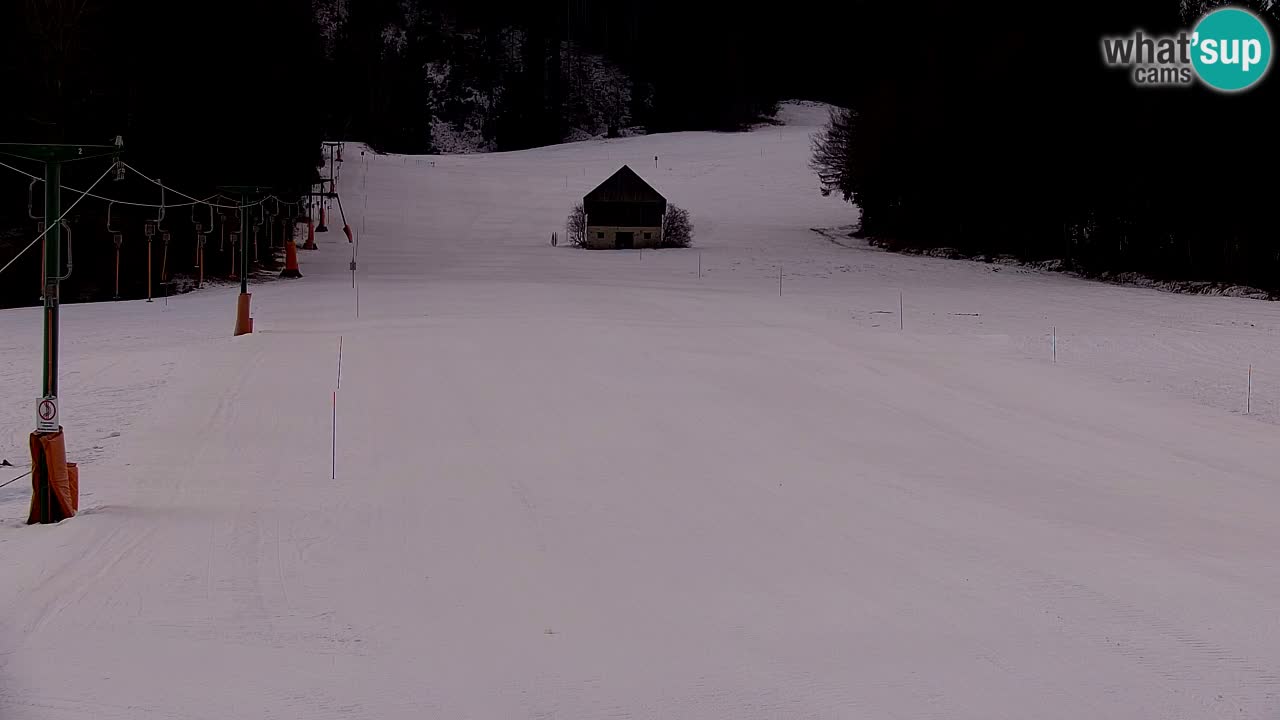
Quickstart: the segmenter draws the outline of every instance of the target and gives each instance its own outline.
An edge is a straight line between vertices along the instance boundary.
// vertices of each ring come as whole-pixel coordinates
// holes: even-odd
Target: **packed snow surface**
[[[784,125],[742,134],[677,133],[469,157],[374,156],[349,145],[338,188],[361,249],[354,290],[340,223],[302,256],[304,279],[254,283],[255,335],[232,339],[236,287],[217,287],[161,301],[68,305],[63,314],[62,420],[81,473],[83,514],[55,526],[25,526],[27,479],[0,490],[0,718],[327,718],[1277,718],[1280,707],[1280,310],[1265,301],[1172,295],[1002,266],[890,254],[810,230],[853,225],[857,210],[819,193],[806,156],[822,108],[793,106]],[[692,214],[698,234],[691,250],[593,252],[549,245],[572,203],[625,162]],[[30,308],[0,312],[0,452],[23,471],[39,381],[40,310]],[[336,449],[329,446],[336,393]]]

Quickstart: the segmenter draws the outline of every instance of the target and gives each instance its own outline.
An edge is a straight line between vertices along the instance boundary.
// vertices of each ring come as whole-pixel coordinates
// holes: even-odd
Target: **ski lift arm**
[[[73,250],[71,226],[69,222],[64,220],[60,223],[62,229],[66,236],[67,248],[67,255],[66,274],[61,276],[57,277],[57,281],[65,281],[71,276],[73,265]]]
[[[165,232],[161,226],[162,221],[165,219],[166,212],[165,201],[165,188],[157,178],[156,183],[160,186],[161,194],[161,199],[157,215],[155,219],[155,224],[157,232]]]

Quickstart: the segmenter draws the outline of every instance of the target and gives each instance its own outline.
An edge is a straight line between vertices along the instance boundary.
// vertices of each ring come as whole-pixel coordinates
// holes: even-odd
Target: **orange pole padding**
[[[66,461],[64,433],[60,430],[53,433],[31,433],[29,442],[32,458],[32,481],[33,491],[28,524],[45,523],[55,523],[74,516],[78,510],[78,466]]]
[[[286,261],[285,268],[280,272],[280,277],[285,278],[298,278],[302,277],[298,261],[296,245],[295,241],[291,237],[286,239],[285,243],[286,253]]]
[[[343,231],[346,235],[350,244],[353,242],[353,238],[352,231],[349,225],[344,223]]]
[[[253,321],[250,315],[251,293],[241,293],[238,297],[236,322],[234,336],[239,336],[253,332]]]
[[[308,250],[313,250],[317,249],[315,241],[315,230],[314,221],[308,218],[307,225],[307,239],[303,246],[303,249]]]

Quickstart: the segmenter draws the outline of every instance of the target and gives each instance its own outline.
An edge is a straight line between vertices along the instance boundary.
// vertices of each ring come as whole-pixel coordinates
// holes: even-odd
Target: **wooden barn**
[[[593,248],[615,248],[658,247],[661,242],[663,220],[667,206],[667,200],[630,168],[626,165],[585,196],[583,202],[586,218],[586,244]]]

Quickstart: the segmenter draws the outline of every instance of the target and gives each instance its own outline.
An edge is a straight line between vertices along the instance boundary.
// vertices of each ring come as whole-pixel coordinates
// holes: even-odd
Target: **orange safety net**
[[[56,433],[32,433],[29,438],[32,457],[32,480],[33,492],[28,524],[57,522],[75,515],[78,509],[78,469],[75,463],[67,463],[66,458],[64,434],[60,431]]]

